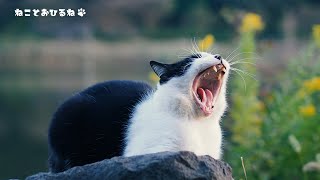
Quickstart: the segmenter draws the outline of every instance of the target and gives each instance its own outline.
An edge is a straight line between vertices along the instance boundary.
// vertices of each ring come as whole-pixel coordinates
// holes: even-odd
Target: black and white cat
[[[63,103],[55,113],[51,122],[48,135],[50,155],[49,162],[50,172],[60,172],[75,166],[87,164],[115,156],[131,156],[164,151],[191,151],[198,155],[209,155],[219,160],[221,154],[222,135],[220,125],[220,120],[227,106],[226,99],[226,85],[230,69],[228,62],[218,55],[201,52],[173,64],[164,64],[153,61],[149,63],[161,80],[154,91],[147,83],[131,81],[110,81],[95,85],[75,95]]]

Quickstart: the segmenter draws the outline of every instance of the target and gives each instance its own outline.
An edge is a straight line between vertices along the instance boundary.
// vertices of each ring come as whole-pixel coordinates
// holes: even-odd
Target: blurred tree
[[[244,12],[255,12],[260,14],[264,17],[266,25],[266,29],[258,36],[263,37],[282,37],[282,32],[281,25],[284,14],[288,12],[301,12],[299,13],[292,13],[306,25],[315,23],[317,14],[312,8],[320,7],[320,1],[314,0],[294,0],[280,1],[268,0],[264,1],[260,0],[253,1],[233,0],[200,0],[196,1],[168,0],[159,1],[155,0],[143,0],[99,1],[75,0],[64,2],[59,2],[51,0],[40,1],[22,0],[11,1],[9,0],[2,0],[0,3],[0,12],[1,18],[0,23],[1,31],[10,34],[18,35],[25,34],[43,35],[51,37],[55,37],[65,33],[60,32],[65,31],[71,23],[73,27],[87,25],[101,36],[109,36],[120,37],[124,35],[158,35],[164,37],[183,36],[202,36],[208,33],[214,33],[218,39],[224,39],[232,38],[236,32],[235,28],[240,15]],[[78,8],[81,7],[85,8],[88,12],[86,18],[79,19],[75,18],[64,19],[58,18],[18,18],[14,16],[13,10],[16,8]],[[299,32],[303,34],[307,34],[306,26],[301,26]],[[66,33],[72,37],[74,33]],[[232,21],[225,17],[232,17]]]

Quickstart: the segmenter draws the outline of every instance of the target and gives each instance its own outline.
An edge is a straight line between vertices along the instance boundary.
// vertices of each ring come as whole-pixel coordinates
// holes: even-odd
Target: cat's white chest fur
[[[202,121],[194,121],[190,122],[187,126],[189,126],[183,130],[184,135],[185,139],[184,150],[192,151],[193,152],[198,155],[209,155],[213,157],[214,158],[219,159],[221,154],[221,140],[222,142],[221,130],[220,126],[218,122],[210,122],[210,120],[206,120]]]
[[[124,156],[131,156],[166,151],[191,151],[198,155],[209,155],[219,160],[221,153],[221,149],[222,135],[220,125],[220,118],[226,105],[221,108],[220,112],[213,116],[202,119],[193,119],[188,114],[191,107],[187,101],[183,102],[183,98],[170,96],[161,98],[160,94],[163,91],[159,91],[149,99],[141,103],[137,108],[132,117],[131,122],[128,127],[126,138],[126,145],[124,153]],[[218,101],[222,101],[219,98]]]
[[[125,140],[126,144],[123,155],[128,156],[138,155],[166,151],[189,151],[193,152],[197,155],[209,155],[215,159],[219,159],[221,155],[222,134],[220,126],[220,120],[227,106],[225,97],[226,91],[226,83],[228,74],[228,70],[222,82],[220,94],[216,97],[214,106],[212,108],[213,113],[208,116],[198,115],[202,112],[194,101],[192,93],[189,88],[183,87],[190,87],[195,75],[201,70],[197,67],[205,66],[207,67],[214,65],[215,61],[204,59],[202,63],[200,59],[196,62],[199,63],[192,66],[190,72],[178,78],[173,78],[165,84],[158,87],[154,93],[148,96],[138,104],[133,113],[127,128]],[[195,72],[192,71],[194,67]]]
[[[127,145],[125,149],[124,156],[130,156],[166,151],[191,151],[198,155],[209,155],[216,159],[220,159],[221,149],[221,143],[222,139],[221,130],[218,119],[211,118],[198,120],[190,119],[186,116],[179,118],[178,115],[174,115],[169,103],[167,106],[165,106],[156,102],[156,98],[151,98],[140,105],[136,110],[131,121],[131,123],[128,128],[127,137]],[[183,104],[181,108],[185,108]]]

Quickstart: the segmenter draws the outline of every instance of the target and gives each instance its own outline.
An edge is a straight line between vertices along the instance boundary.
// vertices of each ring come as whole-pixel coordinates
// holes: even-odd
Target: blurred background
[[[143,80],[155,85],[157,78],[151,72],[148,62],[154,60],[171,63],[190,53],[195,46],[201,50],[221,54],[233,63],[234,68],[229,83],[228,99],[230,107],[223,121],[225,139],[223,160],[232,166],[235,179],[320,179],[320,7],[320,0],[292,0],[280,1],[206,0],[191,1],[175,0],[136,0],[98,1],[78,0],[64,1],[42,0],[0,0],[0,179],[23,178],[34,173],[47,171],[47,130],[53,112],[69,96],[97,82],[114,79],[126,79]],[[76,17],[33,17],[23,17],[15,16],[15,9],[44,9],[76,9]],[[87,12],[83,17],[77,16],[77,11],[81,7]]]

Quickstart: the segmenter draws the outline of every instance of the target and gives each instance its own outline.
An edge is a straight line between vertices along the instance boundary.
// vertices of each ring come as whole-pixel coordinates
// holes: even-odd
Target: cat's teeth
[[[219,73],[217,77],[218,80],[222,79],[221,78],[221,73]]]
[[[213,69],[216,73],[217,71],[217,70],[216,66],[213,66]]]

